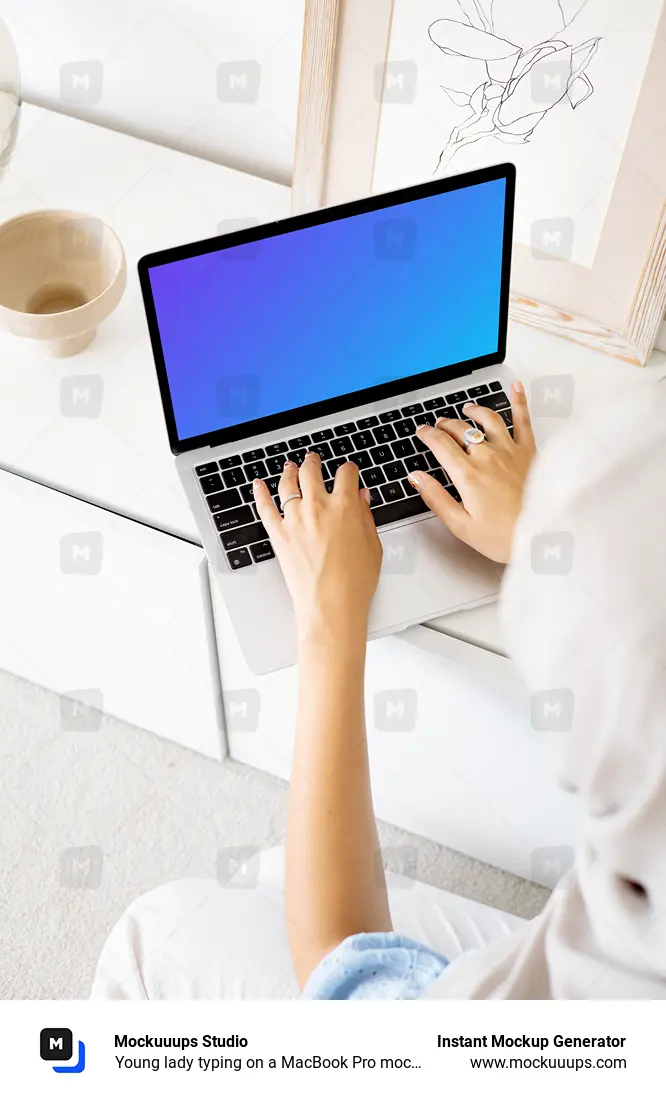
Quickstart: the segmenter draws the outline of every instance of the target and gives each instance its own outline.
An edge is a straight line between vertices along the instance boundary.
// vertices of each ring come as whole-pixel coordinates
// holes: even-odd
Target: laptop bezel
[[[419,388],[448,382],[479,369],[503,363],[506,353],[516,173],[514,164],[503,163],[451,177],[369,197],[268,223],[237,230],[226,235],[174,247],[144,256],[139,260],[138,271],[170,447],[174,456],[207,446],[215,447],[283,429],[302,422],[334,415],[373,402],[411,392]],[[459,362],[318,402],[221,428],[196,436],[179,439],[150,278],[151,269],[178,261],[261,241],[284,234],[383,209],[390,209],[417,200],[504,178],[506,184],[497,351],[484,356]]]

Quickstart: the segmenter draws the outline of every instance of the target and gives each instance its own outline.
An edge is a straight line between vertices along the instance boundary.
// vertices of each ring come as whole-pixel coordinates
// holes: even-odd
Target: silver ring
[[[298,493],[294,493],[288,496],[285,500],[281,502],[284,511],[286,504],[293,500],[299,499],[298,500],[302,499],[302,495],[299,491]]]
[[[471,446],[478,445],[486,441],[486,437],[483,431],[475,427],[470,427],[465,430],[463,437],[466,449]]]

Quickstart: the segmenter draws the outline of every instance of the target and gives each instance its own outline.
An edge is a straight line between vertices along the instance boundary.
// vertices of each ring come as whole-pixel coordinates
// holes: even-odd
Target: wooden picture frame
[[[666,311],[666,133],[663,114],[666,101],[666,4],[664,0],[653,44],[592,267],[585,267],[567,260],[545,263],[525,244],[514,245],[511,309],[513,319],[580,342],[632,363],[644,365],[654,345]],[[395,0],[306,0],[303,56],[293,188],[293,210],[297,212],[347,201],[372,193]],[[497,161],[511,159],[511,146],[498,146]]]

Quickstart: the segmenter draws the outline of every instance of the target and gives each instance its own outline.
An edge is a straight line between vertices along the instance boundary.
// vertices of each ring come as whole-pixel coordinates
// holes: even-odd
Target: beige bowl
[[[116,234],[99,219],[69,211],[44,210],[25,214],[0,224],[0,324],[16,335],[46,342],[51,353],[57,356],[70,356],[84,349],[94,338],[97,326],[110,315],[120,302],[126,285],[126,266],[123,248]]]

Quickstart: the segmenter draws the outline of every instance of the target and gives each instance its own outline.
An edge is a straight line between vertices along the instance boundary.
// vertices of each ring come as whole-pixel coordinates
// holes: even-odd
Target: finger
[[[320,456],[315,452],[308,452],[299,469],[299,482],[304,499],[317,498],[322,498],[327,495],[324,486],[321,467],[322,465]]]
[[[471,403],[465,405],[463,410],[474,422],[480,426],[490,443],[500,444],[512,441],[507,427],[499,412]]]
[[[436,430],[447,433],[455,440],[459,447],[465,450],[466,446],[464,439],[464,434],[466,430],[473,426],[469,420],[465,420],[444,418],[441,417],[436,420]]]
[[[466,466],[469,460],[463,449],[447,430],[437,428],[429,426],[422,426],[417,429],[417,435],[429,448],[448,472],[455,483],[464,482],[467,472]],[[455,421],[438,421],[438,423],[455,424]]]
[[[295,493],[300,495],[299,474],[298,466],[293,461],[287,461],[284,465],[283,470],[278,485],[278,495],[284,512],[284,502]],[[299,507],[298,501],[292,501],[287,505],[290,510],[292,506]]]
[[[270,493],[264,481],[257,479],[253,481],[253,491],[254,499],[259,517],[270,537],[272,538],[278,533],[283,521]]]
[[[347,461],[337,469],[335,476],[334,494],[350,496],[358,493],[359,485],[359,471],[357,466],[352,462]]]
[[[454,500],[444,487],[431,476],[423,471],[413,471],[408,476],[408,480],[417,490],[427,506],[441,519],[453,534],[464,539],[464,534],[469,517],[462,504]]]
[[[514,442],[533,450],[537,449],[526,396],[522,382],[517,381],[512,384],[510,392],[510,398],[514,428]]]

